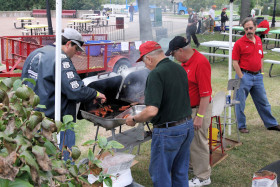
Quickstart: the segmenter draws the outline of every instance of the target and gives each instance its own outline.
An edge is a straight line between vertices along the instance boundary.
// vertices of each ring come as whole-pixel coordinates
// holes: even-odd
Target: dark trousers
[[[193,40],[196,45],[200,44],[199,43],[198,40],[196,36],[196,27],[190,27],[192,28],[187,28],[186,31],[186,36],[189,42],[190,40],[191,42],[191,36]]]
[[[198,28],[196,33],[199,34],[201,31],[201,25],[202,21],[200,19],[198,22]]]

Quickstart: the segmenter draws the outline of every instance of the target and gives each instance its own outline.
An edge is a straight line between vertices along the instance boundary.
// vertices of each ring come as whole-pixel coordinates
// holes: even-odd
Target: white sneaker
[[[190,180],[189,181],[189,187],[198,187],[207,185],[211,184],[211,180],[210,177],[208,179],[202,180],[204,179],[199,179],[196,177],[195,177]]]

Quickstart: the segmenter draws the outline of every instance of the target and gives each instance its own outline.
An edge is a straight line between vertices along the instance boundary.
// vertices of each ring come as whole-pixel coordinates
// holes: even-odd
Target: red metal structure
[[[107,71],[111,71],[120,72],[119,68],[123,69],[132,66],[133,64],[139,56],[139,52],[135,50],[134,43],[132,42],[129,43],[129,51],[122,52],[120,43],[108,43],[106,34],[83,34],[84,40],[92,40],[107,41],[106,43],[102,42],[98,44],[84,44],[84,48],[86,49],[86,53],[82,53],[75,55],[72,59],[74,65],[76,69],[79,74],[85,73]],[[21,77],[21,70],[23,66],[24,62],[30,53],[36,49],[44,46],[53,44],[55,41],[55,35],[37,35],[35,36],[6,36],[0,37],[1,51],[1,60],[5,67],[0,73],[0,77]],[[95,54],[91,55],[93,51]]]

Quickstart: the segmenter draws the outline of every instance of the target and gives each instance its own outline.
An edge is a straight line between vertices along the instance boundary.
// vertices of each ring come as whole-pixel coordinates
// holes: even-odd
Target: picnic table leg
[[[269,70],[269,77],[272,77],[272,73],[270,72],[272,72],[273,64],[274,63],[272,63]]]
[[[211,55],[211,47],[209,47],[209,52]],[[209,56],[209,61],[211,64],[211,56]]]

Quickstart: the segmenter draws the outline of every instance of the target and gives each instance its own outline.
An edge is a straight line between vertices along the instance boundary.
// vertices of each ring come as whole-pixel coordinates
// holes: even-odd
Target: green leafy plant
[[[40,105],[40,98],[35,94],[33,90],[21,82],[28,81],[35,85],[34,79],[13,80],[9,78],[0,81],[0,186],[19,186],[23,187],[36,186],[85,186],[89,185],[88,181],[84,178],[91,172],[91,163],[99,168],[100,173],[97,173],[99,177],[99,182],[104,181],[108,186],[112,186],[112,181],[109,175],[103,174],[102,169],[98,167],[101,162],[93,156],[93,152],[89,151],[88,157],[90,161],[89,165],[82,163],[79,167],[69,160],[65,161],[61,159],[63,156],[57,145],[56,134],[61,131],[74,128],[73,116],[67,115],[63,117],[63,122],[53,120],[46,117],[43,112],[40,112],[40,108],[44,108],[45,106]],[[107,138],[99,137],[98,141],[89,143],[96,143],[100,148],[111,152],[112,148],[122,147],[121,144],[114,142],[107,142]],[[81,153],[78,147],[73,146],[71,150],[65,145],[63,140],[63,149],[68,150],[74,162],[80,157]]]

